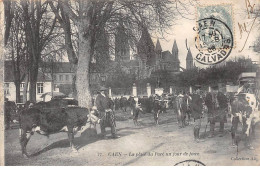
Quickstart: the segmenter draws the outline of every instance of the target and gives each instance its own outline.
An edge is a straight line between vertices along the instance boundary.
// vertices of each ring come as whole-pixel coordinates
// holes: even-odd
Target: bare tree
[[[8,0],[3,0],[4,6],[5,23],[5,27],[4,40],[4,46],[6,46],[10,35],[10,31],[12,22],[14,15],[14,6],[15,2]]]
[[[49,11],[48,4],[46,1],[42,3],[41,0],[31,0],[30,2],[27,0],[21,0],[21,4],[22,10],[23,21],[25,25],[25,29],[24,29],[26,40],[28,46],[29,66],[30,64],[29,75],[30,88],[29,91],[30,101],[36,102],[36,88],[38,72],[39,64],[41,58],[42,52],[48,43],[50,43],[55,35],[54,36],[53,31],[55,27],[56,22],[56,18],[49,14]]]
[[[12,10],[14,10],[13,17],[10,27],[10,31],[8,37],[9,40],[6,45],[6,57],[11,60],[11,64],[13,69],[12,72],[13,72],[14,82],[16,89],[16,102],[20,103],[20,86],[21,82],[25,79],[26,73],[26,50],[25,35],[23,31],[23,24],[22,19],[20,15],[21,11],[14,1],[12,3],[13,5]]]
[[[91,104],[91,98],[89,88],[89,66],[92,59],[95,55],[95,48],[97,40],[100,34],[98,33],[104,28],[112,37],[120,19],[124,22],[123,24],[128,28],[127,32],[134,45],[137,41],[138,37],[142,28],[146,27],[154,31],[162,31],[170,26],[174,16],[172,12],[174,2],[167,0],[148,0],[144,1],[138,0],[133,1],[123,0],[116,1],[94,0],[80,0],[76,1],[62,0],[58,0],[55,5],[51,2],[49,2],[55,15],[59,20],[60,24],[64,24],[63,29],[65,30],[66,26],[64,26],[70,22],[65,22],[63,15],[65,14],[74,24],[78,32],[78,51],[76,53],[78,62],[77,63],[76,80],[77,98],[81,106],[89,107]],[[68,52],[69,61],[72,61],[75,55]],[[69,31],[64,31],[65,34],[71,35]],[[70,45],[70,50],[73,49]]]

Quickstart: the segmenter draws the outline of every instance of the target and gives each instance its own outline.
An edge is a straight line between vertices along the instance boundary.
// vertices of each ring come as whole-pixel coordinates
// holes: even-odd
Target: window
[[[67,82],[68,80],[69,82],[69,75],[67,75],[65,77]]]
[[[101,76],[101,80],[103,83],[106,79],[106,77],[105,76]]]
[[[57,81],[56,80],[56,75],[53,75],[53,80]]]
[[[20,84],[20,89],[23,89],[25,84],[23,83]]]
[[[6,95],[10,95],[9,87],[9,83],[5,83],[4,86],[4,94]]]
[[[18,103],[23,103],[23,95],[20,95],[20,102]]]
[[[59,80],[62,81],[63,81],[63,75],[59,75]]]
[[[43,92],[43,83],[37,83],[37,94],[42,94]]]
[[[20,91],[23,91],[24,89],[25,84],[24,83],[20,83]]]

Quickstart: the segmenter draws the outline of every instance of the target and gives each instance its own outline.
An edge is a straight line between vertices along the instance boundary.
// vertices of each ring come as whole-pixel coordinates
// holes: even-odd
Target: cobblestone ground
[[[231,137],[230,132],[231,124],[229,119],[225,126],[225,135],[220,138],[217,132],[215,138],[209,138],[205,137],[205,142],[198,143],[193,140],[193,124],[179,130],[174,113],[170,109],[168,112],[160,115],[159,127],[154,125],[152,114],[140,114],[140,126],[134,126],[130,112],[117,112],[117,131],[122,138],[103,140],[98,137],[89,137],[86,135],[76,135],[75,142],[78,147],[78,153],[71,152],[67,138],[67,133],[52,134],[49,138],[36,134],[33,135],[27,147],[28,153],[33,155],[28,160],[22,157],[18,140],[19,140],[18,129],[11,129],[6,131],[5,138],[5,155],[6,165],[87,165],[142,165],[168,165],[172,166],[182,161],[189,160],[196,160],[208,165],[260,165],[259,157],[260,147],[260,125],[258,124],[256,130],[256,136],[252,144],[256,148],[253,150],[246,149],[242,140],[239,144],[238,153],[236,148],[231,147]],[[209,126],[205,135],[206,119],[204,119],[202,124],[201,135],[208,136]],[[219,124],[216,124],[216,131],[218,131]],[[106,134],[110,134],[109,128]],[[98,134],[100,130],[98,126]],[[189,163],[185,163],[187,166]]]

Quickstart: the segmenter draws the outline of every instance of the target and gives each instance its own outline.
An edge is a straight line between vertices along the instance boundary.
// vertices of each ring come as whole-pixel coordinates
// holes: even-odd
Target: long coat
[[[191,112],[193,116],[194,119],[197,120],[195,119],[200,119],[203,114],[202,115],[203,107],[203,100],[200,96],[200,95],[197,94],[193,94],[192,97],[191,103],[190,104]]]
[[[98,95],[96,98],[96,106],[98,111],[101,112],[105,112],[105,110],[110,108],[110,101],[108,97],[104,97],[103,95],[99,94]]]
[[[97,98],[96,99],[96,105],[98,112],[99,110],[100,116],[99,116],[101,119],[101,124],[102,128],[105,127],[115,127],[116,125],[115,120],[115,116],[113,111],[111,111],[107,113],[105,113],[106,108],[107,109],[111,109],[112,107],[110,99],[107,97],[102,96],[104,95],[98,94]]]

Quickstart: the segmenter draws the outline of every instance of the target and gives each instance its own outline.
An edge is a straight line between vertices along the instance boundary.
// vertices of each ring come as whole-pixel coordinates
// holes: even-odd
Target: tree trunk
[[[36,87],[37,83],[38,69],[38,63],[34,63],[34,64],[31,70],[30,71],[30,84],[29,95],[29,99],[31,102],[35,102],[36,104]]]
[[[16,103],[20,103],[20,82],[16,82],[18,83],[15,83],[16,91]]]
[[[91,56],[91,39],[90,37],[86,38],[84,36],[84,28],[80,29],[80,25],[79,28],[79,44],[78,61],[78,65],[76,73],[76,83],[77,97],[79,105],[80,106],[90,108],[91,106],[91,96],[89,86],[89,64]]]
[[[27,93],[28,85],[29,77],[27,72],[25,79],[25,82],[23,92],[23,103],[26,103],[27,101]]]
[[[77,95],[76,84],[76,73],[77,72],[73,73],[72,86],[72,97],[75,99],[77,99]],[[76,65],[75,64],[75,66],[76,66]]]

